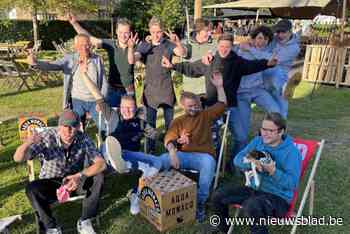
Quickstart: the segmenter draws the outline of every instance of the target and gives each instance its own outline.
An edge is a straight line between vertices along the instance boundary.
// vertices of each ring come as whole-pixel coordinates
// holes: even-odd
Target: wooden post
[[[201,18],[202,18],[202,0],[195,0],[194,11],[194,20]]]
[[[347,0],[343,0],[343,10],[342,14],[341,25],[340,40],[338,52],[338,70],[336,78],[336,88],[339,88],[339,86],[341,82],[343,74],[344,66],[345,62],[346,50],[344,46],[344,32],[346,21],[346,14],[347,8],[346,10]]]

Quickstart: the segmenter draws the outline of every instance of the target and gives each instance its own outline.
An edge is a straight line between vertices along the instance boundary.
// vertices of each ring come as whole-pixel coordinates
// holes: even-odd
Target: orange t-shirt
[[[215,157],[215,150],[213,145],[212,136],[212,132],[211,128],[214,120],[224,113],[226,104],[219,102],[214,105],[200,112],[195,116],[190,116],[186,114],[179,117],[173,120],[171,125],[166,134],[164,141],[165,145],[172,141],[176,140],[180,137],[183,132],[190,134],[189,137],[189,144],[185,145],[182,145],[177,149],[184,152],[193,152],[208,153]]]

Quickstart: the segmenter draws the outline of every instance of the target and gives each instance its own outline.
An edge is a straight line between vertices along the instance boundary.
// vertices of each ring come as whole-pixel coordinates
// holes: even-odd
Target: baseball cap
[[[65,109],[61,114],[59,118],[58,124],[61,126],[67,126],[76,127],[80,124],[80,120],[78,115],[73,111],[69,109]]]
[[[290,20],[286,19],[283,19],[279,21],[274,27],[274,31],[277,32],[281,31],[284,32],[291,31],[292,27],[292,24]]]

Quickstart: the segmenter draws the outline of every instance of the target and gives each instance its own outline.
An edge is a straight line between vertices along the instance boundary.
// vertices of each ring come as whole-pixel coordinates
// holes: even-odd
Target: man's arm
[[[64,63],[66,62],[66,55],[62,58],[51,62],[39,61],[36,58],[32,51],[29,51],[27,58],[27,62],[29,65],[41,70],[46,71],[59,71],[63,70]]]
[[[201,60],[198,60],[194,62],[185,62],[173,64],[165,57],[163,55],[162,62],[162,66],[166,68],[175,70],[176,71],[189,77],[194,78],[202,77],[207,72],[208,66],[204,65]]]
[[[248,60],[243,58],[239,56],[237,56],[238,64],[238,69],[241,73],[242,77],[243,75],[247,75],[259,72],[275,66],[277,64],[277,60],[275,55],[272,55],[270,59],[268,60],[264,59],[258,60]]]
[[[176,150],[177,152],[176,145],[176,141],[178,138],[180,134],[179,133],[179,128],[178,124],[176,120],[173,120],[164,138],[164,145],[165,147],[168,151],[170,156],[171,164],[174,168],[178,169],[180,165],[179,166],[179,161],[176,155]]]
[[[81,179],[94,176],[102,172],[106,169],[106,164],[104,160],[100,155],[96,155],[94,161],[92,165],[82,170],[82,171],[72,175],[70,175],[64,178],[65,184],[66,187],[68,191],[75,191],[78,187],[81,180]]]
[[[266,165],[262,165],[264,170],[268,172],[277,185],[278,185],[282,188],[288,190],[293,190],[297,187],[299,180],[301,169],[302,157],[300,154],[299,150],[295,148],[295,149],[290,150],[290,152],[288,152],[288,159],[283,166],[283,168],[278,168],[273,164],[265,166]]]
[[[68,20],[73,27],[75,31],[79,34],[84,34],[88,35],[92,44],[93,45],[98,48],[100,48],[102,44],[102,39],[98,38],[95,37],[90,34],[87,30],[82,27],[81,26],[78,22],[76,18],[73,14],[68,14],[67,17]]]
[[[186,57],[187,53],[187,49],[186,48],[181,42],[179,38],[176,34],[169,31],[167,34],[165,31],[165,33],[169,38],[172,43],[174,43],[175,47],[173,50],[173,53],[178,56],[181,57]]]
[[[246,163],[245,164],[244,159],[248,153],[255,149],[257,145],[258,137],[256,137],[241,151],[234,157],[233,165],[237,167],[242,170],[249,170],[251,169],[251,165],[250,163]]]
[[[23,144],[18,147],[13,157],[15,162],[22,162],[30,158],[30,153],[29,155],[30,147],[34,144],[38,144],[41,142],[42,138],[38,133],[34,131],[31,136],[29,136]]]

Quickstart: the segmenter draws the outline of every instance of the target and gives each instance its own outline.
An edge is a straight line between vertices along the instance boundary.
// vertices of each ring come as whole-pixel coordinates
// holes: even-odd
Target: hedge
[[[39,37],[42,42],[42,49],[47,50],[54,48],[51,42],[55,41],[59,43],[62,41],[66,41],[74,37],[76,34],[72,26],[66,21],[53,20],[55,21],[43,21],[39,22]],[[0,20],[0,42],[13,42],[20,41],[33,40],[33,32],[32,21],[24,20]],[[89,31],[93,35],[97,37],[106,38],[110,37],[111,31],[110,21],[106,20],[102,21],[80,21],[81,25]]]

